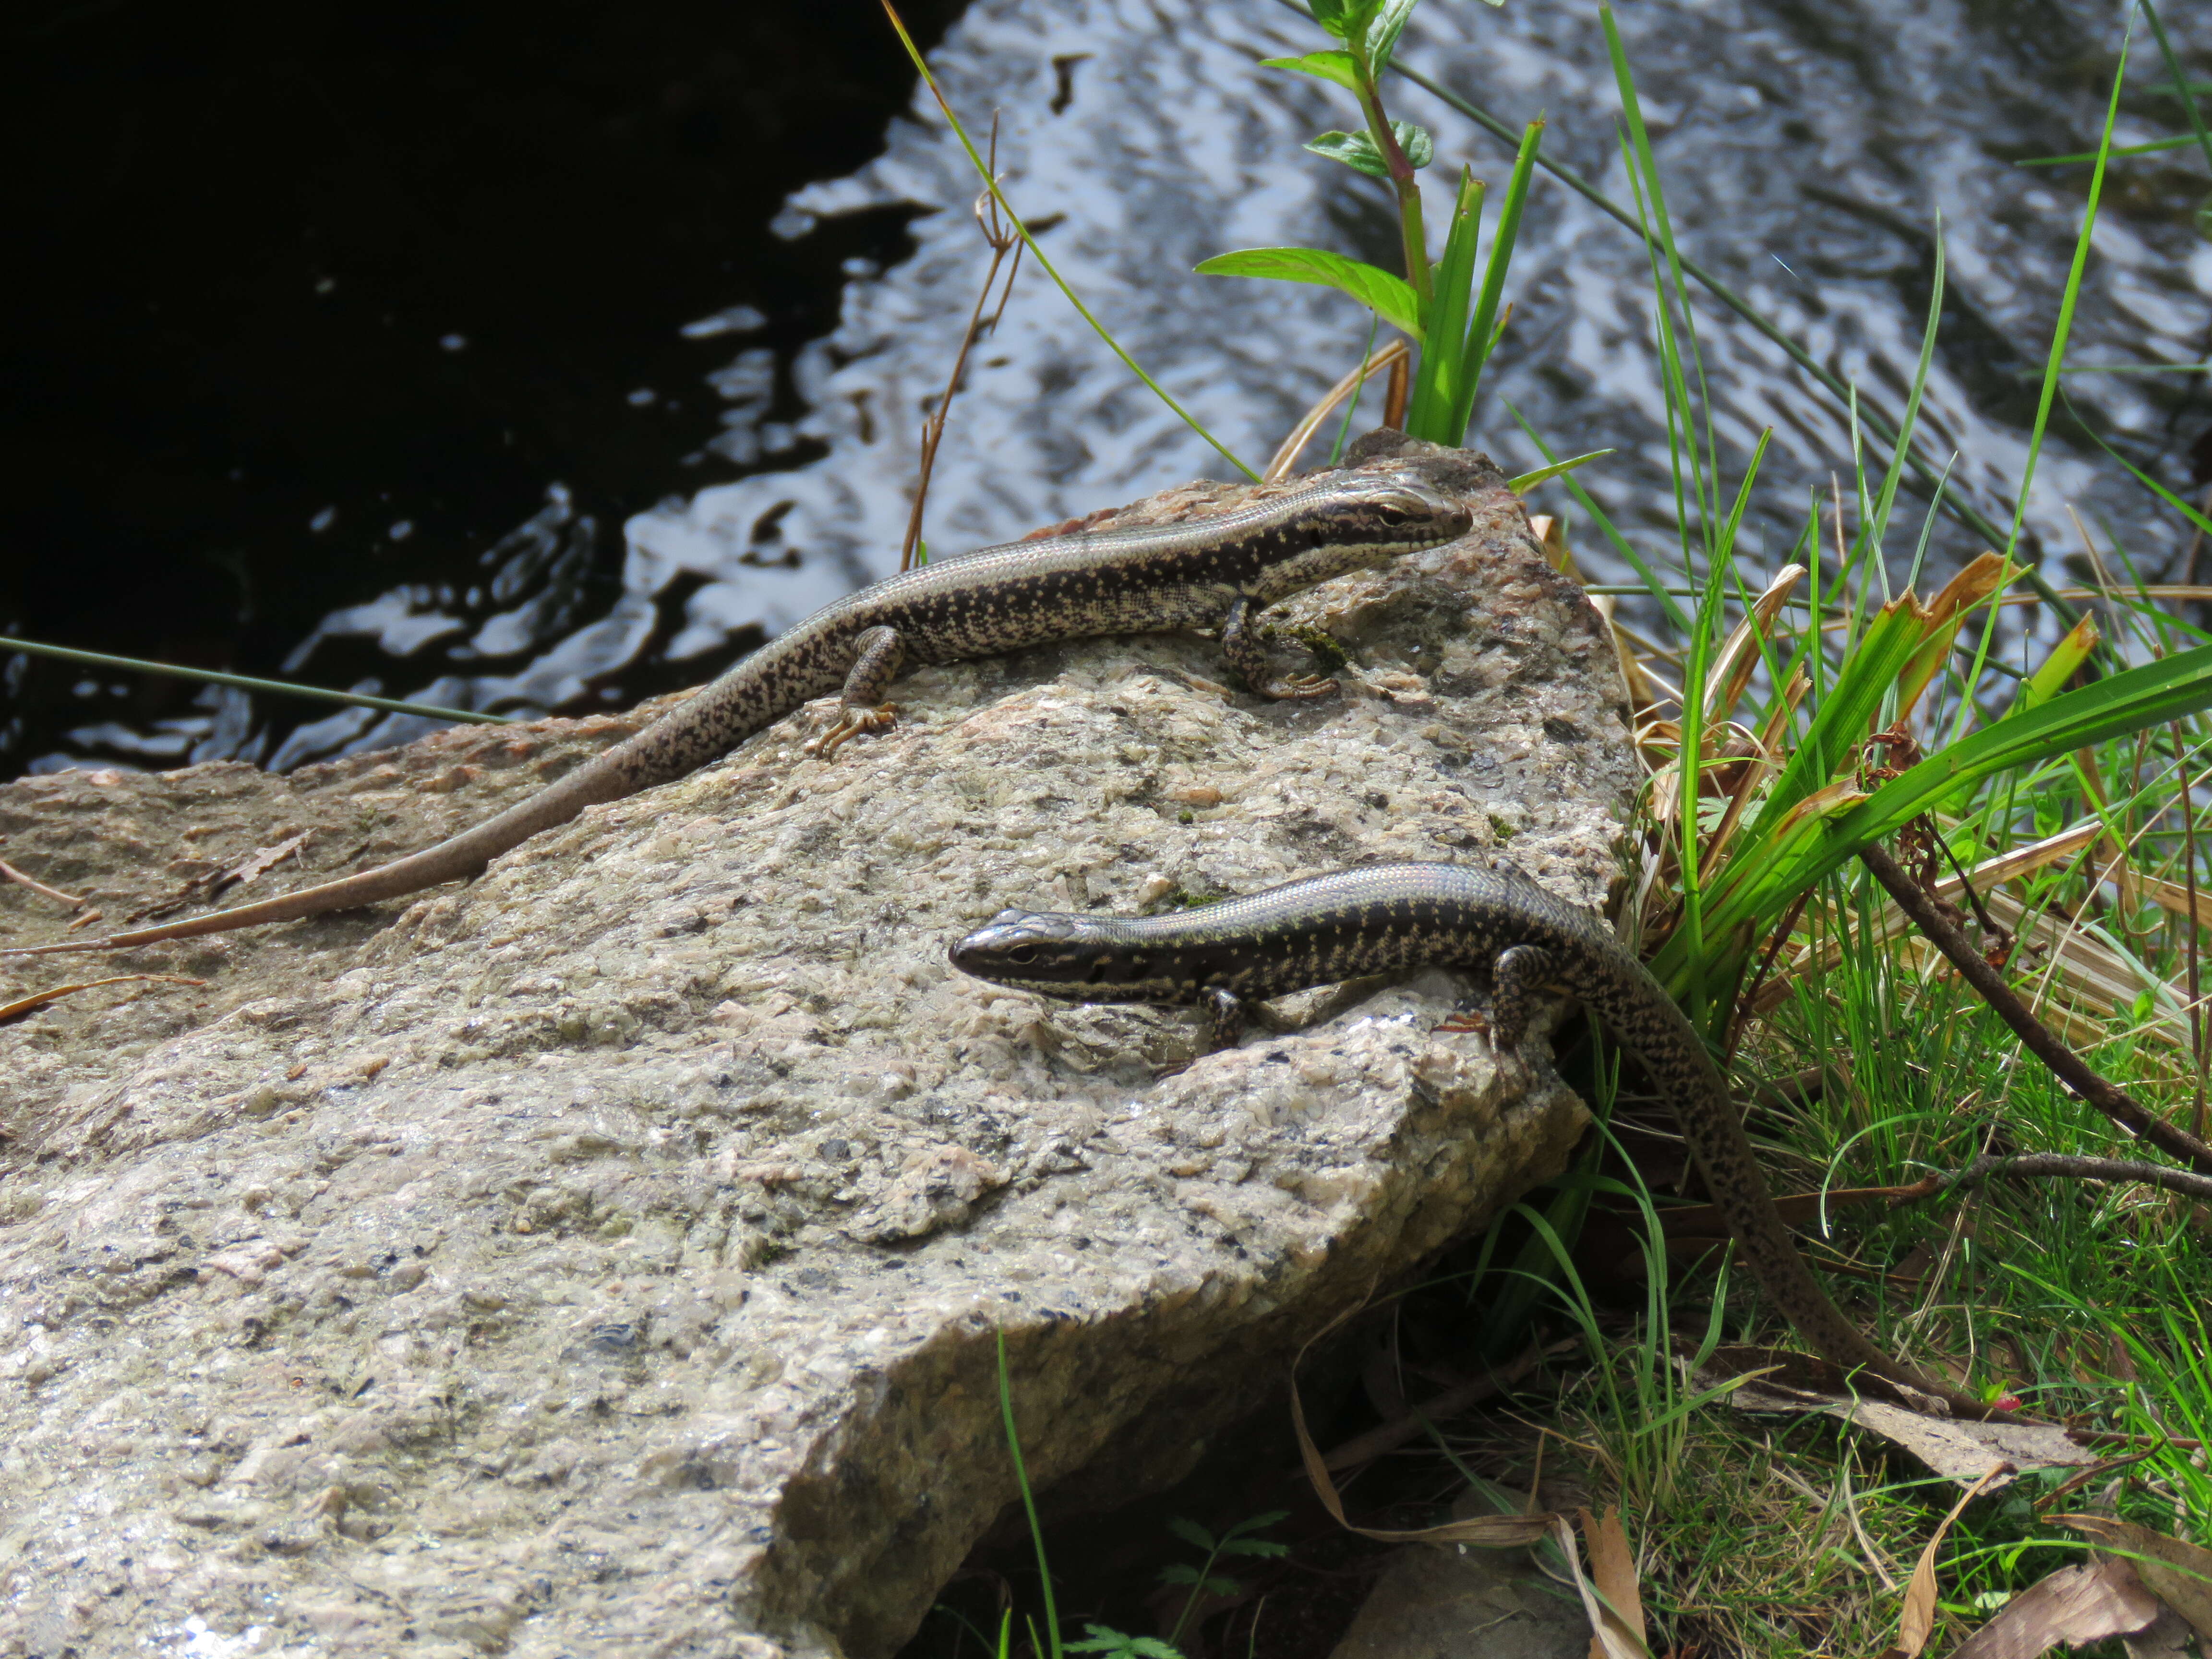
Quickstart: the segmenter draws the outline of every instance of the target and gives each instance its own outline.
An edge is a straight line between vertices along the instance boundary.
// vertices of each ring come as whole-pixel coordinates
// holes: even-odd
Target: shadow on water
[[[912,87],[869,6],[591,9],[176,17],[50,1],[19,49],[40,75],[31,386],[9,446],[25,463],[0,590],[0,624],[30,635],[477,708],[586,708],[698,680],[816,605],[895,566],[921,419],[938,392],[988,255],[966,211],[975,180],[934,115],[901,119]],[[1620,12],[1683,245],[1869,397],[1900,404],[1917,355],[1939,212],[1951,264],[1946,321],[1923,422],[1957,490],[2005,522],[2087,174],[2013,163],[2093,145],[2118,39],[2110,7],[2078,0],[1999,6],[1964,0],[1669,0]],[[1141,361],[1254,462],[1362,349],[1365,317],[1325,290],[1196,278],[1189,267],[1225,247],[1310,242],[1390,261],[1395,240],[1377,193],[1297,145],[1345,116],[1316,83],[1255,70],[1254,58],[1310,48],[1311,32],[1273,0],[975,0],[933,54],[956,104],[980,127],[1000,110],[1008,186],[1056,261]],[[941,452],[926,533],[939,549],[973,547],[1223,466],[1140,389],[1033,271],[975,363]],[[1517,308],[1477,414],[1476,440],[1512,466],[1537,463],[1508,402],[1563,453],[1615,447],[1589,486],[1628,532],[1662,553],[1675,536],[1644,257],[1626,234],[1553,183],[1534,195],[1511,287]],[[278,765],[416,734],[422,725],[17,663],[0,761],[12,767],[240,757]],[[1401,55],[1510,122],[1547,115],[1547,150],[1628,199],[1595,9],[1431,3],[1418,13]],[[2071,356],[2089,362],[2202,360],[2212,341],[2212,245],[2197,233],[2203,162],[2182,149],[2117,165]],[[1778,435],[1747,541],[1754,568],[1781,563],[1851,447],[1848,419],[1761,340],[1713,308],[1699,317],[1721,441],[1739,463],[1763,427]],[[2156,579],[2189,556],[2174,522],[2076,432],[2046,447],[2028,530],[2042,558],[2082,559],[2069,508]],[[2212,474],[2205,377],[2084,375],[2070,389],[2111,441],[2178,490]],[[1401,88],[1400,112],[1437,132],[1438,162],[1503,178],[1496,143],[1425,94]],[[2136,143],[2174,129],[2153,52],[2137,52],[2118,138]],[[2168,21],[2193,75],[2212,75],[2212,40],[2180,7]],[[1934,539],[1939,564],[1978,545],[1947,524]],[[913,7],[918,27],[945,29],[955,6]]]

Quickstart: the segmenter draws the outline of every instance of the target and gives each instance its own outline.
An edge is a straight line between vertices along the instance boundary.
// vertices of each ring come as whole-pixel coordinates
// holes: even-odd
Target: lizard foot
[[[896,724],[896,705],[886,703],[871,709],[844,708],[832,724],[802,745],[804,752],[827,759],[834,755],[835,751],[852,737],[887,729]]]
[[[1273,700],[1307,700],[1327,696],[1338,690],[1340,684],[1336,678],[1295,673],[1261,687],[1262,695]]]

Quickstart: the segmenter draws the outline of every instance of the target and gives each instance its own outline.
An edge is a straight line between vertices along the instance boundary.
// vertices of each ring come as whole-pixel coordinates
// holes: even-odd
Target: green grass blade
[[[1484,282],[1468,332],[1457,393],[1447,425],[1455,435],[1448,441],[1463,445],[1470,424],[1482,370],[1495,341],[1503,287],[1511,259],[1545,124],[1540,118],[1528,125],[1509,183],[1485,274]]]
[[[2196,140],[2209,167],[2212,168],[2212,131],[2209,131],[2192,88],[2179,58],[2172,46],[2153,0],[2140,1],[2175,90],[2187,114]]]
[[[1432,297],[1424,320],[1424,343],[1405,428],[1413,437],[1455,447],[1462,441],[1464,428],[1454,433],[1449,425],[1457,398],[1457,379],[1461,366],[1485,187],[1463,167],[1456,199],[1449,221],[1443,255],[1434,272]]]
[[[1894,449],[1871,512],[1863,517],[1863,531],[1877,553],[1885,543],[1896,494],[1916,429],[1937,339],[1947,279],[1947,254],[1939,214],[1934,237],[1934,261],[1930,295],[1921,349],[1900,422],[1899,444]]]
[[[1340,464],[1353,421],[1361,402],[1368,376],[1368,366],[1373,362],[1375,338],[1380,325],[1379,316],[1371,316],[1367,339],[1364,348],[1359,377],[1346,405],[1329,456],[1328,464],[1332,468]]]
[[[1992,777],[2038,766],[2094,744],[2147,730],[2212,708],[2212,647],[2201,647],[2107,677],[2013,715],[1944,748],[1867,797],[1841,803],[1826,815],[1800,815],[1771,834],[1756,860],[1740,852],[1708,890],[1708,935],[1717,939],[1778,915],[1799,894],[1838,870],[1863,848]],[[1669,987],[1689,966],[1678,935],[1654,958],[1653,969]]]
[[[987,190],[1016,229],[1029,252],[1082,319],[1132,374],[1186,425],[1252,483],[1261,482],[1261,475],[1228,448],[1146,372],[1091,312],[1039,246],[1024,220],[1015,212],[999,183],[957,118],[890,0],[881,0],[886,14],[916,71],[928,88]]]
[[[1680,270],[1753,330],[1784,352],[1801,371],[1844,408],[1850,400],[1851,388],[1802,345],[1714,274],[1688,258],[1682,258]],[[2003,541],[2005,531],[1955,491],[1940,488],[1945,466],[1908,447],[1908,466],[1948,516],[1993,546]],[[1521,143],[1522,131],[1431,77],[1393,59],[1389,72],[1407,80],[1512,149]],[[1536,165],[1631,232],[1644,234],[1637,216],[1577,170],[1554,160],[1539,156]],[[2081,613],[2039,570],[2029,567],[2021,577],[2069,627]],[[1887,450],[1899,447],[1898,428],[1887,416],[1870,410],[1865,422],[1875,440]],[[1304,17],[1312,15],[1301,0],[1278,0],[1285,8]]]
[[[2105,364],[2072,364],[2063,366],[2062,374],[2197,374],[2212,372],[2212,361],[2194,363]]]
[[[2063,361],[2091,246],[2128,58],[2129,43],[2124,38],[2112,82],[2102,137],[2087,197],[2083,220],[2064,288],[2015,502],[2012,524],[2002,550],[2009,560],[2016,550],[2041,447],[2057,389],[2059,368]]]
[[[94,666],[233,687],[271,695],[363,708],[458,723],[503,724],[522,717],[445,708],[155,661],[93,652],[0,635],[0,652],[15,652]]]
[[[1588,453],[1516,476],[1508,481],[1508,487],[1517,494],[1522,494],[1540,483],[1565,474],[1589,462],[1615,453],[1615,449],[1608,448]]]
[[[1047,1650],[1054,1659],[1060,1659],[1062,1649],[1054,1594],[1041,1523],[1021,1451],[1015,1419],[1004,1332],[1002,1328],[996,1334],[997,1375],[1004,1431],[1018,1486],[1024,1504],[1037,1560],[1045,1611]]]
[[[2212,520],[2195,506],[2120,454],[2072,410],[2069,398],[2067,410],[2106,454],[2125,469],[2138,483],[2180,514],[2199,532],[2212,536]]]
[[[2050,157],[2024,159],[2014,164],[2022,167],[2080,164],[2097,161],[2101,155],[2115,159],[2133,157],[2188,147],[2199,141],[2194,135],[2179,135],[2131,145],[2114,147],[2108,151],[2090,151]]]

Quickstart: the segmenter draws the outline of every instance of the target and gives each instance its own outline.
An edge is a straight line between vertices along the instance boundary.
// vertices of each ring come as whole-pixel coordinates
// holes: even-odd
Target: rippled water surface
[[[2106,8],[1861,2],[1858,5],[1640,4],[1621,13],[1684,252],[1729,283],[1840,376],[1895,407],[1918,355],[1939,216],[1949,251],[1950,304],[1923,415],[1930,447],[1984,513],[2006,517],[2081,204],[2083,169],[2021,170],[2013,159],[2075,150],[2094,132],[2111,32]],[[1240,454],[1261,463],[1302,409],[1361,355],[1364,317],[1327,290],[1194,277],[1191,266],[1224,248],[1294,243],[1340,246],[1387,264],[1395,249],[1379,188],[1298,150],[1301,138],[1344,116],[1325,88],[1251,65],[1312,43],[1312,32],[1276,5],[1152,3],[975,5],[938,56],[949,95],[971,121],[1001,109],[1009,192],[1025,214],[1057,222],[1043,246],[1124,344]],[[860,577],[886,572],[903,522],[920,410],[939,386],[984,256],[962,206],[974,178],[944,126],[927,116],[900,130],[884,161],[794,203],[818,220],[893,199],[942,204],[910,263],[848,293],[842,328],[799,364],[827,457],[791,474],[754,477],[632,522],[635,579],[647,588],[687,569],[711,579],[694,599],[692,644],[764,614],[780,626]],[[1560,453],[1620,449],[1588,474],[1592,492],[1620,525],[1657,550],[1674,539],[1662,396],[1653,363],[1650,270],[1638,243],[1583,200],[1549,180],[1535,191],[1514,272],[1515,319],[1478,416],[1476,439],[1516,471],[1541,459],[1504,410],[1513,406]],[[1046,281],[1029,278],[956,410],[929,504],[929,535],[939,547],[996,539],[1223,464],[1122,370]],[[1509,122],[1548,115],[1547,150],[1627,200],[1601,37],[1586,8],[1425,5],[1401,56]],[[2136,165],[2099,228],[2093,291],[2075,326],[2075,361],[2201,359],[2212,313],[2212,252],[2188,219],[2205,186],[2185,161]],[[1772,562],[1795,542],[1805,497],[1850,458],[1849,416],[1748,329],[1709,307],[1700,332],[1723,442],[1739,466],[1761,428],[1777,432],[1753,549]],[[2045,450],[2031,524],[2048,556],[2077,547],[2066,506],[2111,527],[2154,569],[2176,556],[2172,522],[2104,463],[2062,441]],[[2206,414],[2189,380],[2078,376],[2075,397],[2177,486]],[[1440,158],[1503,179],[1498,144],[1423,94],[1401,88],[1401,111],[1436,131]],[[1060,64],[1073,94],[1055,113]]]
[[[1948,303],[1923,416],[1928,450],[1984,514],[2007,523],[2088,172],[2014,163],[2093,147],[2119,35],[2105,4],[1653,0],[1620,10],[1681,246],[1875,402],[1899,405],[1919,349],[1938,233],[1949,253]],[[559,706],[642,677],[702,678],[758,637],[897,564],[923,416],[940,391],[988,256],[968,210],[977,180],[934,110],[917,101],[878,162],[793,197],[773,232],[800,247],[860,216],[915,208],[913,256],[882,271],[855,264],[835,331],[803,344],[750,337],[741,312],[718,323],[719,454],[746,473],[631,517],[615,588],[579,612],[557,576],[580,553],[574,509],[558,492],[478,570],[470,648],[506,659],[493,675],[438,644],[459,626],[453,593],[421,583],[362,598],[291,652],[291,672],[317,678],[328,641],[372,638],[393,655],[385,690],[449,703]],[[1197,277],[1191,266],[1230,247],[1310,243],[1391,263],[1396,243],[1380,188],[1298,149],[1319,128],[1351,124],[1348,100],[1316,82],[1256,69],[1254,59],[1319,46],[1313,27],[1270,0],[976,0],[932,56],[950,98],[980,131],[998,112],[1006,186],[1062,274],[1136,356],[1233,451],[1259,466],[1304,408],[1362,353],[1366,314],[1327,290]],[[1533,193],[1510,285],[1514,321],[1486,380],[1474,439],[1514,471],[1539,463],[1509,404],[1559,453],[1617,449],[1580,476],[1632,539],[1662,556],[1676,538],[1646,257],[1634,237],[1553,180]],[[1127,373],[1040,272],[1026,268],[1000,327],[978,352],[939,456],[925,533],[940,552],[995,541],[1226,465]],[[1400,57],[1511,124],[1547,116],[1546,153],[1629,199],[1616,134],[1617,99],[1593,7],[1427,0]],[[2069,359],[2081,363],[2203,361],[2212,341],[2212,246],[2195,227],[2209,185],[2201,157],[2180,149],[2114,165]],[[1747,538],[1754,568],[1781,563],[1852,450],[1848,415],[1748,327],[1708,304],[1697,320],[1730,485],[1761,428],[1776,434]],[[2029,545],[2062,578],[2083,559],[2083,532],[2166,578],[2194,556],[2176,519],[2070,429],[2047,442],[2028,516]],[[2177,490],[2201,494],[2212,468],[2205,377],[2080,374],[2068,379],[2077,405],[2117,448]],[[1461,160],[1502,184],[1507,159],[1495,139],[1402,82],[1395,112],[1436,132],[1431,221]],[[276,764],[419,730],[416,722],[346,713],[295,731],[265,757]],[[2137,50],[2118,137],[2125,143],[2179,130],[2154,53]],[[2212,78],[2212,30],[2182,7],[2168,20],[2195,79]],[[235,702],[193,751],[245,746],[256,714]],[[1980,544],[1948,520],[1936,527],[1930,557],[1948,563]],[[1911,558],[1923,503],[1909,501],[1890,550],[1899,571]],[[1608,576],[1623,573],[1585,526],[1577,550]]]

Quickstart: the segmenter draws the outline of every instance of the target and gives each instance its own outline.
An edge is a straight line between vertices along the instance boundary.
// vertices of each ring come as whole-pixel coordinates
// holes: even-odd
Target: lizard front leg
[[[1337,679],[1306,674],[1293,675],[1279,679],[1274,677],[1255,617],[1258,608],[1249,596],[1239,594],[1232,602],[1221,632],[1221,645],[1227,661],[1258,695],[1274,700],[1306,699],[1327,695],[1339,689]]]
[[[903,663],[904,644],[896,629],[885,624],[865,629],[855,640],[856,657],[842,689],[839,714],[830,726],[803,745],[805,752],[828,757],[850,737],[884,729],[896,722],[896,707],[884,700],[890,686]]]

